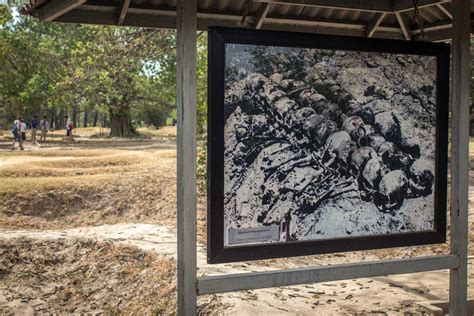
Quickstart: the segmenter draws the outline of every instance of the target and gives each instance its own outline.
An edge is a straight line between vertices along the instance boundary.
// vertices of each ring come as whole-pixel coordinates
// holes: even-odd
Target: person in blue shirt
[[[30,126],[31,131],[32,135],[32,137],[31,141],[34,142],[36,141],[36,136],[39,123],[38,121],[38,117],[35,115],[31,121]]]

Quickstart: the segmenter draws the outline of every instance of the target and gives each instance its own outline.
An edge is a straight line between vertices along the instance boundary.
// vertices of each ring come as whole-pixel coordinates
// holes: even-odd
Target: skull
[[[358,107],[354,108],[351,112],[350,110],[351,115],[353,115],[361,117],[366,124],[374,124],[374,112],[372,107],[368,105],[364,105],[366,106]]]
[[[388,165],[390,165],[390,162],[397,151],[397,148],[395,144],[391,142],[387,141],[385,141],[385,142],[381,144],[378,150],[378,154],[382,157],[383,161]]]
[[[336,122],[340,122],[340,117],[341,119],[342,112],[337,104],[332,103],[332,102],[325,99],[321,99],[320,101],[312,105],[316,112],[325,116],[329,119]]]
[[[358,144],[361,146],[369,146],[373,148],[377,151],[378,151],[381,145],[386,141],[384,137],[380,135],[376,134],[369,134],[359,139]]]
[[[312,89],[306,89],[302,91],[301,91],[298,98],[301,104],[305,106],[313,106],[313,104],[316,104],[322,100],[326,98],[323,96],[316,92]]]
[[[358,129],[364,126],[364,121],[358,116],[351,116],[344,120],[342,127],[349,135],[353,135],[353,134],[357,133]]]
[[[432,188],[434,179],[433,172],[433,167],[432,163],[424,159],[419,159],[414,161],[409,170],[409,174],[410,188],[412,192],[415,196],[426,196],[432,193]]]
[[[383,176],[379,184],[379,189],[374,195],[374,203],[380,210],[384,212],[393,210],[399,208],[402,204],[406,196],[408,187],[408,181],[403,171],[399,170],[393,170]]]
[[[377,156],[368,160],[362,172],[362,177],[364,182],[369,188],[373,189],[377,189],[380,181],[383,176],[389,173],[389,169],[384,165],[382,158]]]
[[[290,119],[287,116],[288,112],[296,106],[296,103],[292,100],[286,97],[284,97],[279,99],[273,103],[271,103],[272,110],[275,117],[280,123],[284,124],[286,119]]]
[[[270,78],[270,79],[274,84],[279,85],[282,80],[283,80],[284,76],[282,74],[278,73],[274,73]]]
[[[329,135],[326,141],[328,147],[328,151],[333,157],[335,156],[341,161],[348,163],[352,152],[356,149],[356,145],[351,139],[349,135],[346,131],[338,131]]]
[[[256,73],[253,73],[248,76],[246,84],[248,88],[254,91],[259,91],[268,80],[266,77],[260,74]]]
[[[269,104],[272,104],[277,100],[285,96],[285,93],[277,88],[275,85],[269,82],[266,82],[263,86],[264,94]]]
[[[283,90],[287,91],[293,88],[293,79],[284,79],[282,80],[281,80],[279,85]]]
[[[315,111],[311,108],[307,107],[305,107],[298,109],[292,116],[292,122],[291,126],[295,129],[294,130],[298,131],[302,130],[303,125],[307,118],[312,115],[316,115]]]
[[[354,151],[351,156],[351,165],[353,169],[357,174],[361,172],[365,166],[368,161],[373,158],[377,157],[377,152],[371,147],[367,146],[363,146],[354,150]]]
[[[327,119],[322,115],[316,114],[312,114],[306,118],[303,125],[303,129],[304,133],[308,138],[311,141],[318,147],[322,145],[326,139],[329,133],[328,127],[330,127]]]
[[[408,154],[400,150],[397,150],[388,160],[388,164],[391,170],[399,169],[404,170],[406,171],[412,163],[413,162],[413,158]]]

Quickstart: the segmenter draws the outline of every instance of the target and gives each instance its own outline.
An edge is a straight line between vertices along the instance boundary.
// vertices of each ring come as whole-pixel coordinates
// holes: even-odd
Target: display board
[[[218,28],[211,28],[209,34],[208,189],[208,262],[215,263],[446,242],[446,225],[449,56],[449,46],[445,44],[329,36],[309,34]]]

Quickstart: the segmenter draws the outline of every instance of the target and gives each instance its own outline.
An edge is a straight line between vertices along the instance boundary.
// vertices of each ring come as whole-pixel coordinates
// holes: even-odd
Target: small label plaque
[[[279,225],[273,225],[271,226],[265,226],[253,228],[244,228],[240,229],[230,228],[229,227],[228,236],[229,245],[256,243],[266,242],[273,241],[279,241],[280,237],[280,229]]]

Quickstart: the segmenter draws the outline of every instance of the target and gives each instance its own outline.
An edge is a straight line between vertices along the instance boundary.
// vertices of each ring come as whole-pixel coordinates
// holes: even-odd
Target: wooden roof
[[[296,31],[329,34],[404,39],[416,39],[420,37],[422,28],[429,41],[442,41],[451,39],[452,17],[452,6],[450,0],[418,0],[419,19],[414,19],[414,0],[198,0],[198,29],[205,30],[210,26],[242,27],[260,29]],[[31,0],[22,7],[22,13],[37,16],[40,20],[76,23],[149,27],[160,28],[176,28],[176,0]],[[474,9],[474,1],[471,1],[471,13]],[[471,14],[471,26],[473,19]]]

